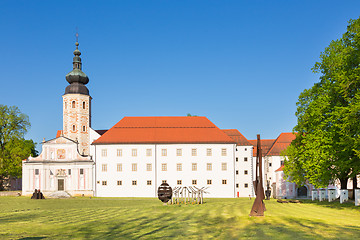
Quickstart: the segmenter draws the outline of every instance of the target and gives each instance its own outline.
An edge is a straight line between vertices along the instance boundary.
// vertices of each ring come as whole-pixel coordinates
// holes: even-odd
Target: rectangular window
[[[152,156],[152,149],[146,149],[146,156]]]
[[[161,165],[161,170],[163,171],[167,171],[167,165],[168,164],[164,163],[162,164]]]
[[[122,149],[117,149],[117,155],[118,157],[122,157]]]
[[[212,163],[207,163],[207,169],[206,167],[207,171],[212,171]]]
[[[182,165],[183,164],[179,163],[177,165],[177,171],[182,171]]]
[[[147,171],[152,171],[152,164],[146,164],[146,167]]]
[[[107,164],[102,164],[102,172],[107,172]]]
[[[182,156],[182,149],[177,149],[176,152],[177,157],[178,156]]]
[[[197,156],[197,149],[195,148],[193,149],[192,150],[192,156]]]
[[[222,156],[227,156],[227,149],[226,148],[222,148],[221,153]]]
[[[236,184],[236,188],[239,188],[239,184]]]
[[[238,169],[237,171],[236,169],[236,175],[240,174],[239,173]]]
[[[152,181],[151,180],[147,180],[147,185],[152,185]]]
[[[102,181],[102,185],[105,186],[107,185],[107,181]]]
[[[35,175],[39,175],[39,169],[35,169]]]
[[[211,185],[212,184],[212,180],[207,179],[209,180],[207,180],[207,185]]]
[[[284,161],[282,159],[281,164],[282,167],[284,165]]]
[[[50,175],[53,175],[53,173],[51,169],[50,171]]]
[[[192,180],[192,185],[197,185],[197,180]]]
[[[244,186],[246,188],[248,188],[248,183],[245,183]]]
[[[244,175],[248,175],[248,170],[244,170]]]
[[[132,171],[137,171],[137,163],[132,163]]]
[[[118,164],[117,165],[117,171],[120,172],[122,171],[122,164],[120,163]]]
[[[225,184],[223,185],[227,184],[227,180],[223,179],[222,182],[222,184]]]
[[[68,169],[68,175],[71,175],[71,169]]]
[[[236,157],[236,162],[238,162],[238,157]]]
[[[107,149],[102,149],[102,152],[101,153],[102,157],[107,157]]]
[[[118,180],[117,183],[118,186],[122,185],[122,181],[120,180]]]
[[[197,171],[197,163],[192,163],[192,171]]]
[[[137,156],[137,149],[132,149],[132,156],[135,157]]]
[[[244,157],[244,162],[247,162],[248,160],[248,158],[246,157]]]
[[[137,185],[137,181],[136,180],[132,180],[132,185]]]
[[[272,163],[269,163],[269,167],[273,166],[272,165]]]
[[[182,185],[182,180],[177,180],[177,185]]]
[[[245,151],[247,151],[247,148],[245,148]]]
[[[162,156],[167,156],[167,149],[162,149],[161,154],[162,152]]]
[[[222,163],[221,165],[222,171],[226,171],[227,169],[227,163]]]
[[[167,180],[162,180],[162,183],[167,183]]]
[[[213,149],[209,148],[207,150],[207,156],[212,156],[212,150]]]
[[[84,173],[84,169],[80,169],[80,175],[83,175]]]

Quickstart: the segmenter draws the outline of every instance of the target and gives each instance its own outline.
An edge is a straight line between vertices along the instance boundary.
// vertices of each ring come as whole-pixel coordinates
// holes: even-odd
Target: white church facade
[[[229,198],[254,196],[253,181],[255,177],[255,165],[254,142],[248,140],[236,129],[221,130],[206,117],[125,117],[108,130],[92,130],[91,125],[91,97],[86,85],[90,80],[83,71],[77,42],[73,60],[73,70],[65,76],[69,84],[66,88],[63,97],[63,130],[58,131],[56,138],[43,142],[41,154],[37,157],[30,157],[23,162],[22,190],[24,195],[30,195],[35,189],[39,189],[46,195],[58,191],[64,191],[74,196],[123,197],[156,197],[159,185],[164,182],[168,183],[171,187],[186,186],[207,187],[208,197],[224,197]],[[275,176],[275,171],[268,169],[268,175]]]

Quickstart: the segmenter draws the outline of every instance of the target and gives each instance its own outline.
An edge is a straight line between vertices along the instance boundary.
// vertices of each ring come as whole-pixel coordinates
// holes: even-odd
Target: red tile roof
[[[280,156],[281,152],[286,149],[295,138],[295,134],[291,133],[281,133],[278,137],[277,139],[261,139],[262,152],[263,156]],[[257,156],[256,149],[257,140],[249,140],[249,142],[253,144],[254,148],[253,155],[255,157]]]
[[[261,139],[261,146],[263,158],[265,156],[273,144],[275,140],[276,139]],[[257,140],[249,140],[249,141],[254,147],[253,152],[253,156],[256,157],[257,157]]]
[[[291,133],[281,133],[272,146],[266,155],[269,156],[280,156],[281,152],[287,148],[296,137],[295,134]]]
[[[275,172],[279,171],[283,171],[284,167],[284,165],[282,165],[282,166],[275,171]]]
[[[193,117],[125,117],[116,124],[93,143],[94,144],[125,144],[156,143],[233,143],[237,143],[217,127],[205,117]]]
[[[56,138],[60,137],[62,132],[62,130],[58,130],[56,136]]]
[[[236,129],[223,129],[222,131],[228,135],[230,137],[236,142],[238,146],[252,146],[252,144]]]

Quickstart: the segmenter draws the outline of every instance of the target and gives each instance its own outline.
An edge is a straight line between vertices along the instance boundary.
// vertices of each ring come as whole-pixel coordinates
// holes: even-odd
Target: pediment
[[[47,141],[43,144],[77,144],[76,142],[70,139],[63,136],[58,137]]]

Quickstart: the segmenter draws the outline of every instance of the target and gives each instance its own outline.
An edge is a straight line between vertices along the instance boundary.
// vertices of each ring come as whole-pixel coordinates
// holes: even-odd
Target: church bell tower
[[[78,150],[81,155],[89,155],[90,143],[90,139],[89,135],[91,124],[91,97],[88,89],[85,85],[89,82],[89,78],[82,70],[81,53],[78,48],[79,44],[76,40],[76,48],[73,54],[75,55],[73,59],[73,70],[66,75],[66,79],[69,84],[66,88],[63,96],[63,135],[66,137],[78,142]]]

